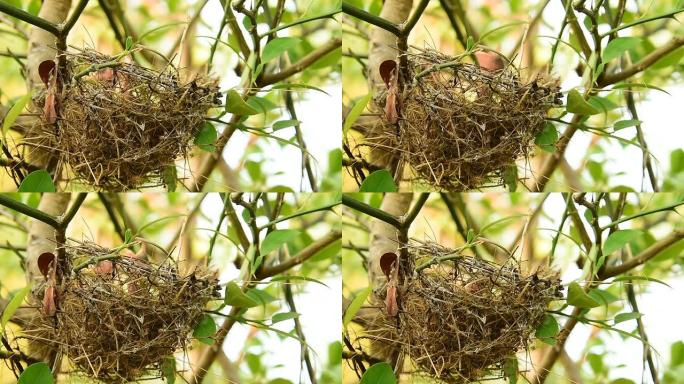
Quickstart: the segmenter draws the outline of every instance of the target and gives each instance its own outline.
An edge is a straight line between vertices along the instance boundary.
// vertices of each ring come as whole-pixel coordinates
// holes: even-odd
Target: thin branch
[[[345,194],[342,197],[342,204],[343,204],[351,208],[373,217],[393,226],[398,229],[402,229],[402,224],[400,220],[396,217],[379,209],[373,207],[363,202],[357,200]]]
[[[600,87],[604,87],[626,79],[645,70],[666,55],[684,45],[684,36],[677,36],[661,47],[656,49],[637,62],[624,69],[620,72],[612,74],[606,74],[598,84]]]
[[[259,35],[262,38],[267,36],[272,33],[285,29],[312,21],[322,19],[332,18],[335,15],[341,12],[341,10],[333,10],[326,13],[320,14],[305,18],[300,19],[290,23],[283,24],[277,27],[264,32]]]
[[[296,266],[301,264],[318,253],[319,251],[338,240],[341,239],[342,235],[341,231],[333,231],[306,247],[293,256],[278,264],[273,266],[265,266],[259,271],[255,275],[259,280],[274,276],[278,274],[286,271]]]
[[[330,41],[303,57],[297,62],[275,74],[264,74],[262,78],[257,81],[257,86],[262,87],[279,82],[306,69],[308,67],[329,53],[341,47],[342,41],[339,37]]]
[[[80,0],[76,8],[64,25],[61,27],[60,34],[61,37],[65,38],[73,27],[87,5],[89,0]]]
[[[606,267],[598,277],[603,280],[622,274],[635,268],[645,263],[659,254],[666,249],[684,238],[684,229],[678,229],[666,237],[656,242],[644,250],[634,257],[619,265],[612,267]]]
[[[259,230],[262,230],[275,224],[308,214],[321,211],[330,210],[341,203],[338,200],[337,202],[331,203],[318,207],[310,209],[299,211],[289,215],[282,216],[276,219],[259,226]]]
[[[113,225],[115,231],[119,237],[121,241],[125,241],[125,232],[120,223],[116,215],[116,213],[112,204],[108,199],[104,193],[98,191],[98,197],[105,208],[110,219]]]
[[[673,16],[679,13],[684,12],[684,9],[677,9],[667,13],[646,18],[638,19],[632,22],[621,25],[603,33],[602,32],[602,37],[604,37],[615,33],[615,32],[652,21],[667,18],[673,18]]]
[[[302,133],[301,126],[298,119],[293,99],[292,92],[284,92],[285,104],[291,118],[297,122],[294,125],[296,139],[300,145],[302,162],[302,166],[306,172],[312,192],[318,192],[318,187],[315,174],[312,167],[310,154],[307,150],[306,144]]]
[[[659,192],[659,188],[656,176],[652,165],[651,158],[646,141],[644,136],[643,131],[636,107],[633,92],[631,92],[631,88],[628,88],[624,95],[632,119],[637,121],[635,127],[637,135],[637,138],[642,149],[643,154],[642,158],[643,166],[648,174],[651,185],[654,192]]]
[[[624,222],[632,220],[636,218],[649,215],[655,213],[666,211],[671,211],[680,206],[684,205],[684,201],[680,201],[675,203],[674,203],[648,210],[637,213],[624,217],[602,226],[600,230],[604,230],[611,227]]]
[[[51,215],[45,213],[39,210],[29,206],[14,199],[4,194],[0,194],[0,204],[18,212],[38,220],[56,229],[60,229],[61,225],[57,218]]]
[[[347,14],[356,18],[364,21],[375,26],[385,30],[397,36],[400,36],[401,30],[399,26],[382,18],[365,11],[354,6],[343,0],[342,7],[342,11]]]
[[[87,193],[78,193],[76,198],[60,221],[60,224],[63,229],[67,227],[74,217],[83,203],[87,196]]]
[[[641,317],[637,317],[635,320],[637,324],[637,328],[639,332],[640,338],[643,344],[643,349],[644,359],[648,365],[650,374],[654,384],[661,384],[658,375],[651,348],[648,341],[648,337]],[[631,284],[631,281],[627,281],[625,285],[625,289],[627,297],[633,312],[639,313],[639,309],[634,289],[634,284]]]
[[[0,11],[44,30],[52,34],[57,37],[60,37],[61,32],[58,26],[44,19],[22,10],[14,7],[3,1],[0,1]]]
[[[418,199],[411,209],[402,221],[402,226],[404,229],[408,229],[419,213],[430,195],[429,193],[421,193]]]
[[[311,384],[317,384],[317,378],[310,354],[309,350],[299,317],[293,317],[294,328],[300,342],[301,348],[301,360],[303,360],[306,366]],[[297,313],[297,310],[292,291],[291,284],[287,284],[287,279],[283,285],[284,296],[291,312]]]
[[[557,336],[555,345],[549,349],[547,353],[544,356],[535,376],[528,381],[533,384],[540,384],[544,383],[557,359],[565,348],[565,344],[569,335],[577,323],[583,309],[579,307],[574,307],[572,314],[568,318],[564,326]]]

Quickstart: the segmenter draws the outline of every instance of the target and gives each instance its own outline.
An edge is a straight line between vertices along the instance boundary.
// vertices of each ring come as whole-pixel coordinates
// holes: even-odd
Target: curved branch
[[[51,226],[56,229],[59,229],[61,225],[60,221],[55,217],[51,215],[45,213],[40,210],[34,208],[12,198],[4,194],[0,194],[0,204],[18,212],[33,218]]]
[[[262,87],[276,83],[304,70],[327,54],[342,46],[342,40],[338,38],[332,40],[303,57],[298,61],[290,66],[285,68],[279,72],[274,74],[265,74],[262,78],[257,81],[257,86]]]
[[[678,229],[666,237],[658,241],[650,246],[634,257],[619,265],[612,267],[606,267],[602,273],[600,273],[598,277],[603,280],[622,274],[645,263],[659,254],[666,249],[684,238],[684,229]]]
[[[677,36],[664,45],[645,56],[637,62],[629,66],[620,72],[612,74],[606,74],[598,83],[599,87],[604,87],[626,79],[638,73],[643,71],[668,54],[680,47],[684,45],[684,36]]]
[[[340,239],[341,239],[342,235],[341,231],[333,231],[303,249],[293,256],[282,262],[276,265],[262,268],[255,276],[259,280],[274,276],[278,274],[286,271],[295,266],[301,264],[315,255],[321,250],[327,246]]]
[[[373,207],[367,204],[350,197],[346,195],[342,195],[342,203],[347,206],[361,212],[365,214],[373,217],[393,226],[398,229],[401,229],[402,223],[398,218],[379,209]]]
[[[49,32],[58,38],[60,36],[61,32],[60,28],[56,25],[42,18],[12,6],[3,1],[0,1],[0,12],[2,12]]]

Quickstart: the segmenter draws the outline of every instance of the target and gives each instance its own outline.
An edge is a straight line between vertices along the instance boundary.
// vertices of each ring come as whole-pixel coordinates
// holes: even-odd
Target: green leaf
[[[540,326],[536,329],[535,333],[535,337],[547,344],[552,345],[556,345],[556,337],[559,331],[559,326],[555,318],[551,315],[547,314]]]
[[[643,276],[638,276],[625,275],[617,277],[612,281],[615,282],[627,281],[638,280],[654,282],[664,285],[670,288],[672,288],[672,287],[663,281],[659,280],[659,279]]]
[[[368,297],[372,290],[372,287],[368,287],[359,292],[346,309],[343,319],[343,329],[345,329],[352,320],[356,314],[361,308]]]
[[[347,115],[343,125],[343,138],[346,134],[351,127],[356,121],[365,109],[373,94],[370,93],[358,100],[351,109]]]
[[[56,188],[49,173],[45,170],[37,170],[28,174],[24,179],[20,185],[18,191],[21,192],[55,192]]]
[[[195,136],[194,140],[194,144],[203,150],[209,152],[215,152],[216,150],[215,143],[218,137],[218,134],[214,126],[210,123],[205,121]]]
[[[161,367],[161,372],[162,376],[166,381],[166,383],[171,384],[175,384],[176,374],[176,364],[174,356],[168,356],[164,358]]]
[[[43,362],[40,362],[29,365],[19,377],[17,384],[54,384],[54,379],[51,371],[47,364]]]
[[[289,120],[283,120],[277,121],[272,125],[273,131],[275,131],[289,127],[294,126],[296,126],[301,123],[299,120],[291,119]]]
[[[284,244],[294,239],[300,235],[301,231],[297,230],[289,229],[285,229],[281,230],[277,230],[273,231],[266,236],[262,242],[260,250],[261,255],[265,255],[273,251],[277,250]]]
[[[597,307],[602,305],[591,297],[582,289],[578,283],[574,282],[569,285],[567,299],[567,303],[570,305],[581,308],[592,308]]]
[[[237,91],[231,89],[227,92],[225,110],[227,112],[237,115],[245,116],[250,115],[255,115],[261,113],[255,109],[245,102]]]
[[[302,39],[294,37],[282,37],[271,40],[264,48],[261,58],[263,63],[266,63],[278,57],[288,50],[298,45],[302,42]]]
[[[516,192],[517,188],[518,176],[517,164],[513,164],[505,167],[502,173],[502,178],[505,185],[511,193]]]
[[[610,384],[634,384],[636,383],[632,380],[625,378],[619,378],[610,382]]]
[[[392,176],[390,172],[386,170],[379,170],[375,171],[365,178],[360,187],[359,192],[396,192],[397,188],[395,184]]]
[[[271,318],[271,323],[273,324],[287,320],[292,319],[299,317],[299,314],[295,312],[281,312],[283,313],[278,313],[274,314]]]
[[[296,276],[290,275],[288,276],[276,276],[271,279],[271,282],[288,281],[303,281],[312,282],[328,287],[326,284],[319,280],[310,277],[302,276]]]
[[[614,318],[614,324],[617,324],[626,321],[640,318],[643,314],[636,312],[629,312],[625,313],[621,313],[617,314]]]
[[[573,89],[568,93],[567,100],[567,104],[566,108],[568,112],[576,114],[585,115],[591,115],[598,114],[601,112],[586,101],[584,99],[577,90]]]
[[[245,295],[252,299],[256,302],[263,306],[269,303],[276,301],[277,299],[265,291],[263,290],[252,288],[245,292]]]
[[[6,143],[6,135],[8,131],[14,123],[18,117],[24,109],[26,105],[31,99],[31,92],[30,92],[18,99],[16,103],[10,108],[5,117],[3,122],[2,131],[2,141]]]
[[[466,237],[466,243],[471,244],[475,237],[475,233],[473,229],[471,228],[472,229],[468,229]]]
[[[634,49],[640,45],[643,39],[636,37],[618,37],[608,43],[603,52],[603,62],[608,62],[614,59],[620,57],[624,53],[630,50]]]
[[[639,120],[631,119],[627,120],[621,120],[614,123],[613,127],[615,131],[638,125],[638,124],[643,123]]]
[[[177,184],[177,172],[175,164],[171,164],[163,168],[162,179],[164,184],[169,192],[176,192]]]
[[[506,379],[507,377],[509,384],[517,384],[518,380],[518,361],[515,355],[506,358],[503,367],[503,374]]]
[[[639,230],[628,229],[624,230],[619,230],[609,235],[604,244],[603,249],[603,254],[607,256],[621,249],[626,245],[631,243],[635,241],[643,235],[645,231]]]
[[[212,337],[216,333],[217,329],[216,323],[211,316],[205,314],[200,321],[195,327],[193,333],[193,337],[197,339],[201,342],[205,344],[211,345],[215,342]]]
[[[226,285],[224,304],[236,307],[248,308],[255,307],[260,305],[257,301],[246,295],[235,282],[231,281]]]
[[[125,49],[126,51],[130,51],[133,45],[133,40],[131,36],[128,36],[125,41]]]
[[[276,378],[276,379],[269,380],[267,384],[291,384],[293,383],[289,380],[282,378]]]
[[[7,305],[4,309],[0,318],[0,327],[3,335],[5,332],[5,327],[12,317],[16,311],[21,305],[27,295],[31,291],[31,286],[32,285],[28,284],[14,295]]]
[[[128,244],[129,243],[131,242],[132,238],[132,230],[129,228],[128,227],[125,231],[124,238],[124,243]]]
[[[608,305],[612,303],[620,300],[618,297],[608,291],[599,289],[593,289],[587,293],[588,295],[595,300],[603,305]],[[600,269],[600,266],[596,267]]]
[[[550,122],[546,122],[544,127],[542,131],[538,133],[535,139],[535,144],[540,147],[544,151],[552,153],[556,151],[556,143],[558,139],[558,133],[554,125]]]
[[[388,363],[383,362],[381,363],[377,363],[368,368],[361,379],[360,384],[396,384],[397,382],[396,378],[391,367]]]

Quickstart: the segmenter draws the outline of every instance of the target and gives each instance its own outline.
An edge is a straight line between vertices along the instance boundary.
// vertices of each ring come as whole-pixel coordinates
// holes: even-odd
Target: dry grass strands
[[[416,179],[440,190],[461,191],[481,187],[488,183],[501,183],[504,170],[514,165],[517,159],[528,158],[533,140],[544,127],[547,110],[560,103],[558,79],[540,75],[525,84],[516,68],[512,65],[500,70],[489,70],[431,50],[408,54],[409,72],[404,89],[398,95],[398,122],[391,125],[384,113],[384,134],[371,138],[369,145],[393,152],[410,166]],[[378,112],[386,107],[387,93],[383,92],[373,100]]]
[[[398,317],[388,317],[384,310],[368,330],[366,337],[371,340],[371,353],[385,359],[392,348],[408,356],[420,372],[449,383],[467,383],[486,376],[500,375],[504,361],[520,350],[527,347],[532,334],[544,319],[548,304],[563,295],[558,275],[549,271],[540,271],[529,276],[522,275],[516,264],[511,261],[502,266],[469,256],[462,256],[452,250],[432,243],[409,247],[419,266],[416,275],[408,281],[400,296],[400,311]],[[423,263],[445,257],[453,260],[420,266]],[[376,297],[380,303],[384,294],[381,290]]]
[[[87,376],[108,383],[123,383],[151,374],[159,374],[160,365],[165,357],[186,346],[189,334],[202,317],[204,308],[208,301],[219,297],[217,281],[213,274],[199,269],[188,276],[181,276],[176,268],[167,262],[161,265],[156,265],[141,259],[123,256],[113,260],[113,268],[101,268],[106,265],[93,263],[63,280],[59,295],[59,309],[53,318],[42,311],[33,324],[25,330],[26,338],[39,349],[55,348],[68,357],[76,368]],[[90,242],[68,247],[67,251],[78,263],[99,258],[118,255],[118,251],[100,247]],[[43,287],[35,288],[32,300],[42,304]]]
[[[170,65],[161,72],[125,62],[120,58],[107,56],[91,50],[67,54],[72,80],[57,98],[59,116],[56,125],[43,121],[42,137],[33,138],[28,144],[46,146],[55,153],[63,163],[68,165],[75,178],[103,190],[127,190],[160,183],[165,168],[174,164],[175,159],[187,156],[190,142],[200,128],[208,109],[219,104],[217,80],[200,76],[184,84],[177,71]],[[36,100],[42,112],[45,100]]]

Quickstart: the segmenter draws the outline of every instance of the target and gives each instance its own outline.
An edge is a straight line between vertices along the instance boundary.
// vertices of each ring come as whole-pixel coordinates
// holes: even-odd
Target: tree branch
[[[56,218],[37,209],[31,207],[25,204],[13,199],[5,194],[0,194],[0,204],[18,212],[33,218],[42,222],[56,229],[59,229],[61,225],[60,221]]]
[[[342,46],[342,40],[338,38],[332,40],[303,57],[297,62],[275,74],[265,74],[262,78],[257,81],[257,86],[262,87],[276,83],[302,71],[320,59],[327,54]]]
[[[678,229],[666,237],[656,242],[634,257],[619,265],[612,267],[606,267],[603,272],[597,276],[602,280],[604,280],[624,273],[645,263],[656,256],[661,252],[684,238],[684,229]]]
[[[0,1],[0,11],[44,30],[52,34],[57,37],[61,36],[61,31],[58,26],[46,20],[27,12],[20,9],[14,7],[3,1]]]
[[[342,204],[373,217],[393,226],[397,229],[401,229],[402,225],[401,221],[398,218],[379,209],[377,209],[367,204],[357,200],[345,194],[342,197]]]
[[[671,52],[684,45],[684,36],[677,36],[664,45],[645,56],[640,60],[620,72],[612,74],[606,74],[598,83],[599,87],[604,87],[626,79],[638,73],[643,71]]]
[[[302,263],[312,257],[325,247],[342,238],[341,231],[333,231],[306,247],[293,256],[282,262],[276,265],[263,268],[255,274],[256,278],[260,280],[274,276]]]
[[[400,36],[401,30],[399,26],[380,17],[374,15],[370,13],[358,8],[348,3],[343,1],[342,6],[342,11],[347,14],[354,17],[376,26],[389,32],[397,36]]]

